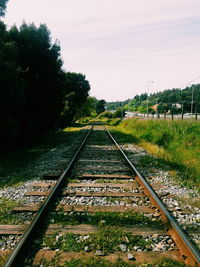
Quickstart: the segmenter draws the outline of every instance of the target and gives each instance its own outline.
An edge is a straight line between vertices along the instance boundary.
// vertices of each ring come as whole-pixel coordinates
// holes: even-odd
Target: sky
[[[45,23],[51,31],[53,43],[56,39],[60,41],[62,58],[64,62],[63,68],[67,71],[84,73],[91,86],[90,95],[109,101],[124,100],[149,91],[149,93],[175,88],[183,88],[190,85],[190,81],[200,82],[200,0],[72,0],[9,0],[7,11],[4,21],[9,27],[15,24],[19,27],[24,20],[28,23],[34,22],[38,27],[40,23]]]

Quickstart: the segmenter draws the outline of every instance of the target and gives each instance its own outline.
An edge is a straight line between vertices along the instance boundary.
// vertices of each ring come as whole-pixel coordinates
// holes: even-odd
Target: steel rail
[[[5,267],[22,267],[22,263],[25,259],[25,252],[27,251],[27,247],[30,246],[30,239],[36,232],[41,226],[44,222],[42,220],[53,202],[58,193],[61,189],[64,182],[66,182],[65,179],[66,175],[68,174],[72,167],[77,157],[84,146],[93,128],[93,126],[91,126],[83,141],[75,154],[65,170],[63,172],[58,179],[58,180],[50,193],[44,202],[28,227],[21,237],[19,241],[14,249],[10,255],[4,266]]]
[[[169,212],[166,208],[162,201],[161,201],[156,193],[150,185],[142,176],[136,168],[132,163],[111,134],[107,129],[105,129],[108,135],[118,148],[128,164],[136,175],[138,177],[136,177],[138,181],[143,187],[145,191],[149,196],[151,200],[156,206],[159,210],[161,212],[164,223],[167,226],[169,234],[171,235],[180,251],[182,257],[186,264],[189,264],[196,267],[196,266],[200,267],[200,255],[198,251],[193,245],[183,231],[179,225],[177,221]]]

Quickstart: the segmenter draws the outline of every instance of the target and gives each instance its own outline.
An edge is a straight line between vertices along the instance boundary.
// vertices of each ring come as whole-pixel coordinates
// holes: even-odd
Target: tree
[[[4,16],[5,15],[6,7],[8,0],[0,0],[0,17]]]
[[[86,102],[90,88],[90,84],[89,83],[86,79],[85,75],[84,75],[80,73],[76,73],[68,72],[69,73],[65,73],[63,81],[63,98],[62,96],[63,102],[63,106],[60,121],[60,126],[64,126],[72,121],[77,119],[80,116],[77,114],[81,113],[81,111],[82,105]]]
[[[117,109],[113,114],[113,118],[121,118],[125,116],[125,110],[121,107]]]
[[[15,42],[18,52],[17,60],[22,72],[21,76],[26,83],[26,87],[24,92],[26,97],[26,103],[25,112],[23,120],[24,126],[27,130],[26,134],[32,135],[47,131],[55,125],[61,110],[61,82],[63,74],[61,67],[62,67],[62,62],[60,56],[60,46],[56,43],[52,44],[51,39],[50,32],[44,23],[37,28],[34,24],[29,24],[23,23],[19,30],[17,27],[12,27],[9,33],[10,39]]]
[[[19,138],[21,134],[21,127],[22,129],[21,121],[24,113],[25,97],[24,91],[26,85],[22,78],[22,70],[19,65],[17,61],[18,54],[18,50],[15,42],[9,39],[9,35],[3,22],[0,22],[0,130],[0,140],[1,146],[13,145]]]
[[[86,102],[83,104],[79,114],[77,115],[80,117],[85,117],[90,116],[94,117],[98,114],[96,114],[96,109],[97,99],[94,97],[88,96]]]
[[[98,101],[96,105],[96,113],[99,114],[105,111],[105,109],[106,101],[102,99]]]

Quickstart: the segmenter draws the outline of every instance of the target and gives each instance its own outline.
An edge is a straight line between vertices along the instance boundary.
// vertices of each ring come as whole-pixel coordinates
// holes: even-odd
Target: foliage
[[[0,21],[0,126],[1,130],[0,135],[0,143],[2,147],[20,146],[22,142],[31,140],[31,138],[42,134],[58,127],[63,127],[75,120],[77,115],[80,111],[83,104],[86,102],[90,88],[89,82],[86,80],[85,76],[79,73],[65,73],[62,69],[62,63],[60,51],[60,47],[58,42],[52,43],[50,32],[46,25],[42,24],[38,27],[32,24],[23,23],[19,29],[15,25],[8,31],[4,23]]]
[[[6,5],[8,1],[9,0],[0,0],[0,17],[4,16],[5,15]]]
[[[115,262],[112,262],[104,259],[94,258],[90,258],[86,260],[73,260],[65,262],[65,263],[64,267],[92,267],[100,267],[98,266],[105,267],[184,267],[188,266],[186,264],[171,260],[165,260],[159,263],[143,263],[145,264],[139,263],[133,263],[125,262],[121,259],[119,259]]]
[[[105,118],[113,118],[113,114],[112,113],[108,111],[105,111],[101,113],[97,116],[98,119]]]
[[[114,262],[107,260],[103,258],[95,257],[88,257],[84,259],[74,259],[67,261],[64,263],[64,267],[100,267],[98,266],[105,267],[184,267],[188,266],[184,264],[179,262],[168,259],[162,261],[157,263],[156,262],[150,263],[140,263],[126,262],[119,258],[118,258],[116,262]],[[59,263],[59,254],[56,254],[56,255],[52,260],[48,261],[44,258],[45,259],[42,259],[41,263],[43,267],[47,267],[49,266],[56,267],[60,266]]]
[[[96,113],[99,114],[105,111],[105,107],[106,103],[105,100],[102,99],[100,100],[96,103]]]
[[[17,202],[9,199],[0,197],[0,224],[14,224],[21,223],[21,221],[17,215],[17,214],[12,213],[13,208],[17,206],[18,204]]]
[[[183,121],[154,121],[150,120],[128,119],[130,120],[123,121],[116,129],[125,135],[132,136],[137,140],[137,143],[139,143],[156,156],[176,165],[176,169],[177,168],[182,172],[184,180],[184,184],[191,185],[191,182],[196,183],[199,187],[200,181],[200,167],[199,163],[200,157],[200,126],[199,122]]]
[[[49,30],[47,29],[46,25],[41,25],[37,28],[34,24],[28,25],[24,22],[19,30],[14,25],[9,32],[10,39],[15,43],[18,51],[17,59],[17,63],[20,67],[22,71],[21,77],[26,84],[24,90],[25,99],[23,114],[21,121],[23,129],[27,129],[26,134],[37,134],[41,132],[44,132],[52,128],[55,124],[61,110],[61,89],[62,69],[61,71],[62,63],[60,56],[60,46],[56,43],[52,44]]]
[[[88,224],[97,225],[101,224],[101,220],[106,221],[106,225],[111,226],[129,226],[137,224],[143,224],[154,225],[158,227],[162,224],[159,220],[153,221],[149,218],[140,213],[132,212],[128,211],[130,212],[121,213],[111,212],[110,213],[98,212],[92,214],[90,213],[81,213],[75,212],[71,213],[57,212],[56,213],[52,212],[49,216],[49,218],[50,222],[53,218],[55,224],[56,223],[63,224],[63,225],[68,224],[74,225],[83,224]]]
[[[200,84],[194,84],[189,87],[182,89],[176,89],[176,88],[165,90],[161,92],[150,94],[149,99],[149,113],[151,112],[150,108],[157,109],[159,113],[164,113],[173,111],[173,113],[181,113],[183,108],[183,113],[191,113],[191,108],[192,96],[193,94],[193,113],[196,111],[200,113]],[[133,99],[120,102],[121,107],[123,105],[125,109],[131,111],[135,112],[136,111],[140,113],[147,113],[147,94],[136,95]],[[107,105],[108,110],[116,110],[119,105],[119,101],[115,102],[108,102]]]
[[[54,235],[44,237],[43,241],[43,245],[51,248],[52,249],[56,249],[58,248],[66,252],[75,252],[84,251],[84,247],[87,245],[90,251],[102,250],[106,254],[112,253],[116,251],[120,251],[119,244],[126,244],[130,251],[136,245],[140,247],[141,249],[145,249],[150,243],[150,241],[146,241],[139,235],[132,235],[132,233],[124,231],[122,228],[118,227],[103,226],[98,228],[97,232],[86,236],[72,233],[68,233],[61,235],[57,239],[57,233],[53,234]]]
[[[80,73],[73,73],[69,72],[64,74],[63,81],[63,88],[62,92],[63,98],[63,106],[60,119],[60,126],[63,127],[68,124],[72,121],[77,119],[78,117],[78,113],[81,113],[82,104],[83,104],[87,101],[88,93],[90,89],[90,87],[89,83],[86,79],[85,75],[84,75]]]
[[[97,113],[96,112],[96,105],[98,100],[94,97],[88,96],[85,103],[84,102],[79,113],[80,118],[81,117],[86,117],[84,116],[88,117],[90,116],[92,117],[96,117]]]
[[[125,110],[122,108],[118,108],[113,114],[113,118],[121,118],[125,116]]]

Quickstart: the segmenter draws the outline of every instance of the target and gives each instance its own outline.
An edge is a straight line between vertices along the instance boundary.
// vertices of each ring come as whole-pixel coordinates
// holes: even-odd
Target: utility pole
[[[148,81],[148,87],[147,100],[147,117],[149,117],[149,95],[150,83],[154,83],[154,81]]]
[[[193,114],[193,110],[194,98],[194,89],[192,85],[192,93],[191,106],[191,114]]]
[[[121,102],[121,119],[123,119],[123,102]]]
[[[184,113],[184,100],[182,103],[182,114],[181,117],[183,121]]]

